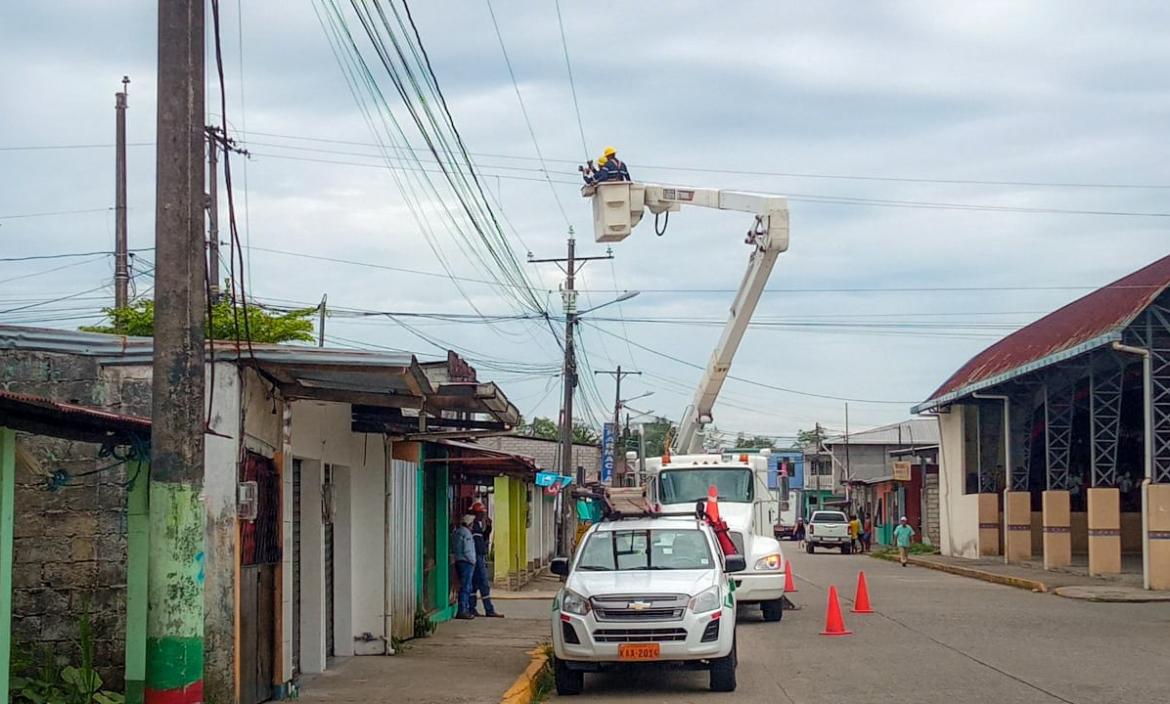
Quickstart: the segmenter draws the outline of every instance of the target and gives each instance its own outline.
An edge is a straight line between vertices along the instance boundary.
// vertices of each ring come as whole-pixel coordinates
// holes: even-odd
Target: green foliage
[[[247,309],[247,331],[250,335],[251,341],[259,343],[275,343],[314,340],[312,316],[316,309],[304,309],[281,313],[272,313],[260,307],[249,305]],[[144,299],[124,308],[106,308],[107,324],[82,327],[82,331],[145,337],[152,337],[154,330],[154,301]],[[217,340],[237,340],[237,322],[240,339],[246,339],[244,313],[243,307],[234,310],[231,301],[225,298],[213,306],[210,324],[211,337]]]
[[[797,439],[792,449],[807,449],[815,451],[820,449],[825,439],[826,435],[824,431],[819,426],[813,430],[798,430],[797,435]]]
[[[754,449],[773,448],[773,438],[762,436],[745,436],[742,432],[736,436],[735,449]]]
[[[558,424],[552,420],[544,417],[535,417],[530,423],[521,423],[517,429],[522,433],[529,436],[549,440],[560,440],[560,433]],[[601,438],[599,433],[593,428],[581,422],[574,422],[573,427],[573,442],[583,444],[598,444]]]
[[[124,704],[124,695],[102,690],[103,681],[94,668],[94,642],[91,619],[87,608],[79,617],[79,636],[78,643],[81,654],[81,666],[62,665],[48,648],[18,648],[13,650],[11,669],[12,673],[23,673],[12,677],[10,683],[12,704]]]
[[[653,420],[644,424],[646,457],[657,457],[663,454],[668,433],[673,437],[676,433],[677,429],[670,420],[664,417],[657,417]]]
[[[416,609],[414,617],[414,636],[417,638],[422,638],[430,636],[436,629],[436,625],[427,612],[421,609]]]

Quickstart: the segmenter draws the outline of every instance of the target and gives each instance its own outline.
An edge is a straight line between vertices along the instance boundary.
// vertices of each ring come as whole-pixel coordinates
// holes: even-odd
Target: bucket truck
[[[586,186],[581,194],[592,199],[596,242],[620,242],[630,235],[647,210],[654,215],[659,235],[658,221],[685,205],[750,213],[755,219],[744,240],[751,248],[746,272],[735,295],[726,324],[695,393],[692,404],[684,412],[671,453],[646,460],[647,498],[655,509],[668,512],[686,510],[707,497],[709,488],[716,487],[721,515],[726,520],[737,552],[745,557],[747,569],[735,575],[736,599],[741,604],[760,604],[766,621],[781,620],[786,566],[779,544],[772,535],[779,507],[768,486],[768,450],[755,454],[705,454],[702,429],[713,421],[713,407],[778,255],[788,248],[789,226],[787,199],[782,196],[726,190],[609,181]]]

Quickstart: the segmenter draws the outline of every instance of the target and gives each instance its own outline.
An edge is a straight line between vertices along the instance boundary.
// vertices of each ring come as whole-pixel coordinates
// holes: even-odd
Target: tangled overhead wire
[[[150,455],[149,441],[137,436],[133,436],[126,452],[118,449],[123,446],[112,442],[104,444],[98,452],[98,459],[112,458],[116,461],[91,470],[74,475],[62,467],[53,471],[46,480],[45,489],[50,492],[56,492],[65,486],[79,486],[76,480],[110,471],[132,462],[138,462],[134,476],[118,486],[132,489]]]

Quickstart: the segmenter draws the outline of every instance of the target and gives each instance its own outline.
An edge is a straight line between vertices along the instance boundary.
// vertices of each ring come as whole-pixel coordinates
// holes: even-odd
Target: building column
[[[1170,590],[1170,484],[1143,484],[1143,510],[1147,518],[1147,539],[1148,553],[1147,557],[1149,589],[1156,590]]]
[[[497,476],[494,480],[494,489],[493,496],[495,500],[493,527],[494,560],[493,565],[493,583],[508,586],[511,572],[511,558],[513,537],[512,532],[514,508],[510,491],[510,479],[506,476]]]
[[[1087,516],[1089,567],[1090,574],[1099,575],[1120,574],[1121,568],[1120,497],[1118,488],[1094,487],[1088,490]]]
[[[1068,566],[1071,562],[1070,504],[1068,490],[1045,490],[1042,494],[1044,569],[1052,569]]]
[[[978,520],[979,524],[978,537],[978,548],[980,557],[995,556],[1000,555],[999,542],[1000,523],[999,518],[998,495],[993,493],[979,493],[978,498]]]
[[[1013,491],[1009,490],[1004,492],[1005,557],[1007,562],[1022,562],[1032,560],[1032,526],[1031,493],[1027,491]]]
[[[15,432],[8,428],[0,427],[0,702],[7,702],[9,698],[9,674],[11,650],[12,579],[13,558],[14,498],[15,476]]]

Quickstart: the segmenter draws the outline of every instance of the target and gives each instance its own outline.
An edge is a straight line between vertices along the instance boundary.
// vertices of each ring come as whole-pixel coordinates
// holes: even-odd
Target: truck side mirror
[[[550,564],[550,571],[555,575],[565,577],[569,575],[569,559],[562,557],[557,557],[552,560]]]
[[[724,571],[730,573],[741,572],[746,570],[746,560],[743,555],[735,554],[725,556],[725,564]]]

